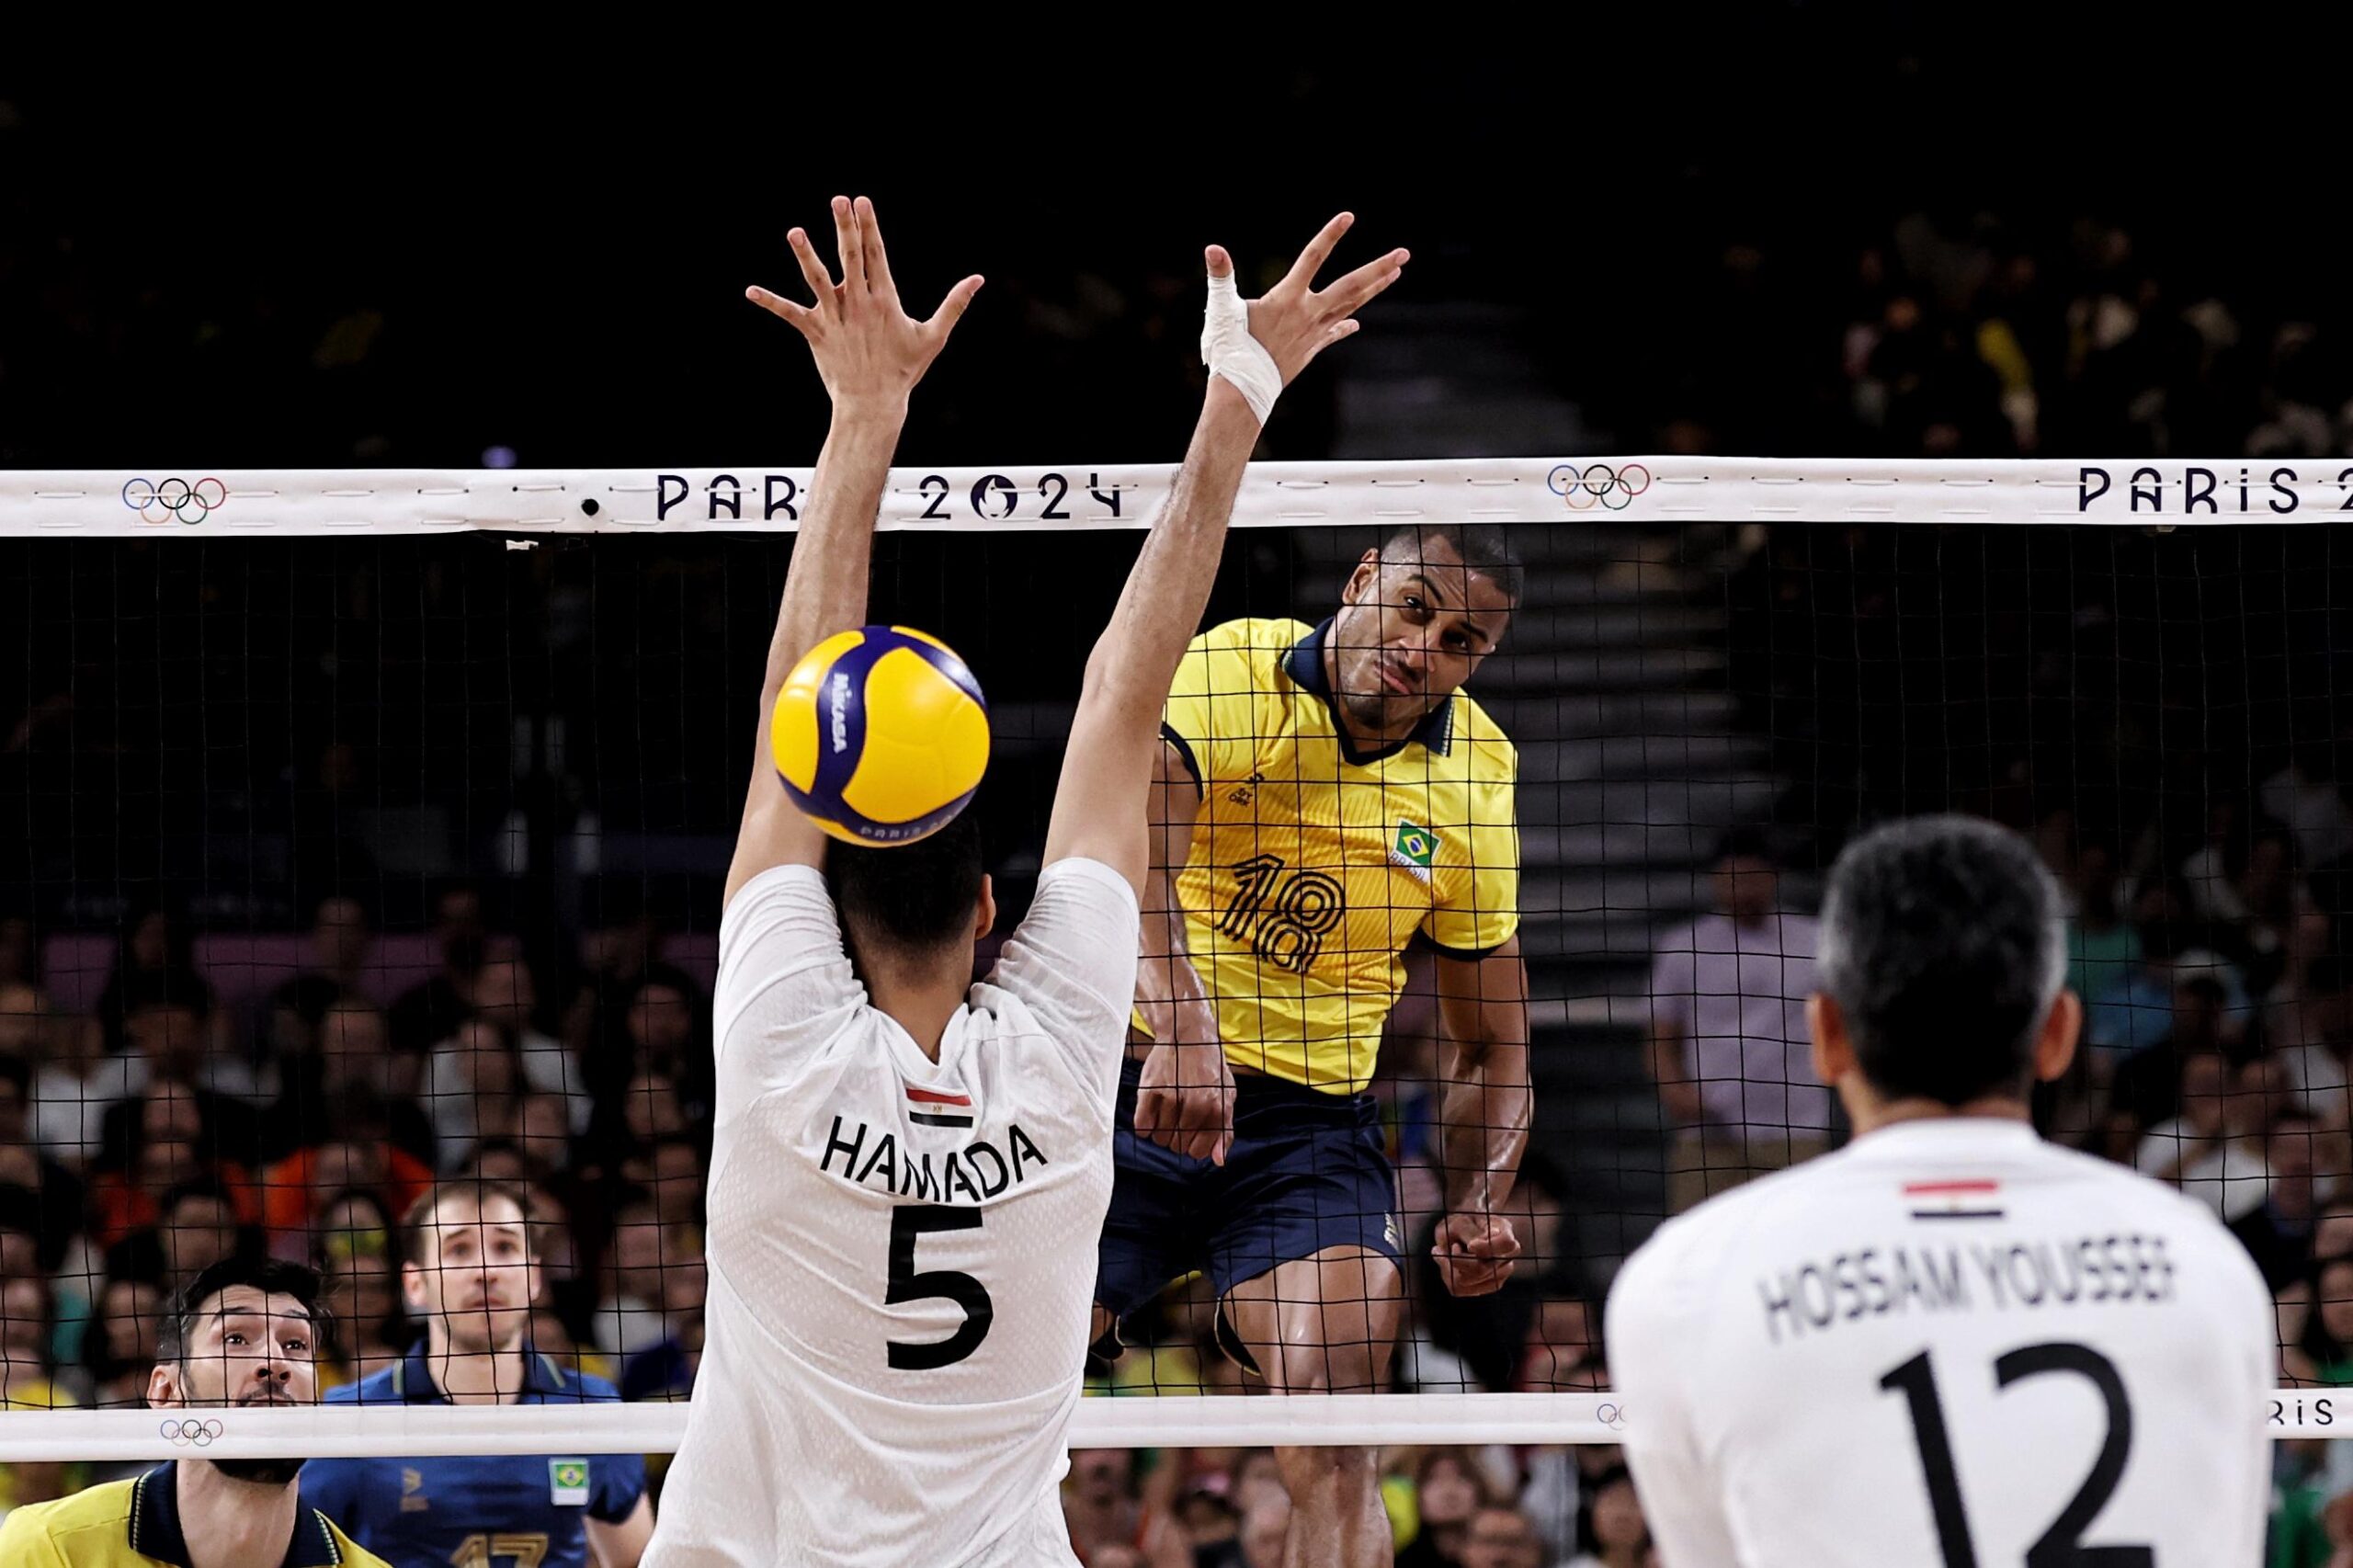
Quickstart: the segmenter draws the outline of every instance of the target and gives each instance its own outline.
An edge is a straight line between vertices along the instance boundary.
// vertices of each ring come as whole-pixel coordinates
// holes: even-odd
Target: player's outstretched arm
[[[726,902],[752,877],[776,865],[822,865],[825,836],[791,804],[774,769],[768,742],[770,716],[784,680],[802,654],[828,635],[863,624],[867,606],[871,534],[911,394],[983,281],[976,275],[957,284],[928,321],[913,320],[901,305],[870,200],[835,197],[832,204],[841,278],[833,278],[801,229],[787,236],[815,300],[806,306],[756,286],[746,297],[795,327],[807,342],[834,408],[814,476],[807,515],[800,528],[767,660],[756,731],[756,755],[739,839],[723,892]]]
[[[1394,250],[1316,292],[1313,278],[1354,220],[1344,212],[1326,224],[1279,283],[1237,313],[1231,257],[1219,246],[1206,251],[1212,301],[1204,344],[1212,372],[1204,406],[1182,469],[1131,574],[1110,620],[1090,656],[1049,827],[1044,860],[1083,856],[1112,866],[1142,893],[1147,864],[1146,807],[1162,710],[1183,652],[1205,609],[1240,481],[1272,397],[1320,352],[1357,330],[1352,314],[1396,279],[1408,254]]]
[[[1448,1084],[1440,1108],[1442,1165],[1446,1210],[1432,1248],[1448,1290],[1460,1297],[1500,1290],[1522,1247],[1507,1218],[1498,1210],[1513,1190],[1533,1115],[1525,968],[1517,937],[1492,953],[1472,960],[1439,957],[1437,975],[1441,1026],[1445,1036]]]

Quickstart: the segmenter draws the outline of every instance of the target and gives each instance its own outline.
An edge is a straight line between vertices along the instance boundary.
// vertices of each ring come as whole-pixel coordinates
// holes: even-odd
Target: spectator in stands
[[[1629,1471],[1621,1467],[1603,1475],[1587,1491],[1578,1519],[1578,1551],[1565,1568],[1643,1568],[1650,1547],[1649,1530]]]
[[[2148,1131],[2169,1122],[2181,1111],[2180,1086],[2186,1064],[2193,1058],[2207,1055],[2222,1058],[2235,1046],[2226,1023],[2227,993],[2211,972],[2186,971],[2174,989],[2169,1026],[2160,1038],[2126,1056],[2114,1068],[2109,1093],[2111,1108],[2122,1117],[2126,1143],[2109,1153],[2119,1160],[2136,1159],[2139,1142]]]
[[[2261,1201],[2231,1221],[2231,1227],[2261,1269],[2267,1284],[2275,1293],[2301,1276],[2311,1256],[2320,1199],[2314,1172],[2316,1146],[2325,1141],[2342,1146],[2343,1133],[2325,1131],[2309,1114],[2292,1108],[2285,1110],[2273,1121],[2265,1156],[2268,1177]]]
[[[182,919],[151,905],[134,913],[118,951],[117,960],[94,1009],[107,1038],[108,1050],[119,1051],[129,1047],[128,1026],[131,1011],[144,1001],[164,996],[176,999],[192,1010],[203,1033],[188,1046],[198,1059],[225,1060],[231,1054],[227,1018],[216,1010],[212,990],[193,963],[191,934]]]
[[[402,1212],[432,1185],[434,1170],[393,1141],[392,1108],[366,1086],[347,1087],[327,1108],[321,1137],[264,1170],[262,1221],[273,1254],[299,1260],[308,1256],[317,1210],[335,1194],[355,1190],[373,1194],[389,1211]]]
[[[399,1361],[411,1339],[401,1299],[397,1233],[391,1212],[374,1190],[352,1189],[337,1193],[320,1209],[312,1236],[314,1263],[323,1279],[323,1299],[334,1312],[335,1338],[322,1362],[322,1390],[369,1378]]]
[[[2353,1256],[2338,1256],[2320,1258],[2312,1273],[2310,1310],[2282,1312],[2281,1371],[2291,1386],[2312,1385],[2338,1386],[2353,1383]]]
[[[2152,1129],[2142,1142],[2132,1164],[2143,1173],[2180,1187],[2184,1193],[2207,1204],[2228,1223],[2260,1205],[2268,1185],[2267,1144],[2271,1120],[2283,1098],[2277,1063],[2259,1060],[2235,1070],[2217,1052],[2200,1051],[2183,1060],[2179,1083],[2179,1115]]]
[[[1674,1132],[1667,1179],[1668,1209],[1678,1213],[1709,1196],[1821,1152],[1831,1131],[1831,1096],[1814,1077],[1803,1014],[1804,998],[1815,988],[1816,922],[1779,909],[1779,870],[1759,835],[1743,832],[1727,837],[1713,864],[1714,913],[1662,940],[1651,979],[1650,1065]]]
[[[136,1408],[143,1405],[149,1375],[154,1363],[157,1324],[164,1301],[163,1290],[152,1280],[108,1275],[99,1292],[92,1319],[85,1332],[83,1343],[84,1394],[88,1403],[97,1408]]]
[[[386,1135],[392,1146],[422,1167],[432,1168],[438,1153],[433,1124],[416,1102],[423,1060],[391,1051],[385,1015],[365,997],[347,993],[331,1002],[321,1016],[316,1030],[303,1033],[302,1053],[283,1062],[281,1096],[266,1119],[270,1153],[282,1157],[333,1137],[335,1115],[355,1096],[376,1099],[387,1120]]]
[[[235,1197],[243,1219],[258,1220],[245,1164],[223,1153],[231,1142],[217,1131],[222,1107],[216,1099],[180,1082],[162,1079],[138,1096],[108,1110],[105,1149],[90,1185],[89,1211],[92,1237],[100,1246],[111,1246],[162,1218],[158,1197],[190,1182],[215,1181]]]
[[[702,1148],[695,1139],[683,1133],[670,1133],[631,1151],[624,1159],[620,1171],[623,1181],[648,1193],[654,1208],[665,1223],[700,1223],[705,1184]]]
[[[624,1359],[661,1343],[688,1314],[701,1309],[707,1278],[699,1234],[691,1225],[664,1223],[649,1195],[635,1193],[616,1212],[601,1273],[605,1290],[597,1310],[595,1341],[604,1353]]]
[[[537,1028],[536,992],[529,969],[519,959],[487,960],[474,981],[469,996],[474,1015],[501,1026],[514,1040],[525,1081],[531,1090],[556,1097],[569,1108],[572,1133],[586,1131],[591,1103],[582,1072],[563,1042]]]
[[[601,1085],[625,1082],[632,1070],[635,1051],[630,1037],[628,1016],[641,989],[649,982],[666,986],[681,996],[699,997],[699,989],[687,972],[661,960],[662,933],[651,915],[642,910],[587,936],[582,944],[585,976],[565,1012],[564,1036],[587,1071],[592,1094]]]
[[[162,1286],[166,1294],[178,1290],[211,1264],[233,1256],[257,1257],[263,1251],[257,1233],[244,1220],[234,1194],[218,1180],[197,1176],[165,1191],[158,1204],[156,1223],[128,1237],[108,1253],[108,1272],[150,1280]]]
[[[258,1117],[252,1105],[207,1085],[203,1052],[210,1037],[195,1002],[179,993],[164,989],[131,997],[124,1025],[124,1053],[143,1062],[148,1098],[175,1085],[174,1093],[191,1096],[200,1111],[206,1145],[201,1157],[251,1165],[258,1155]],[[102,1131],[105,1162],[116,1168],[129,1153],[128,1137],[140,1122],[137,1100],[120,1102],[108,1110]]]
[[[2134,908],[2142,951],[2141,962],[2104,991],[2086,996],[2085,1044],[2111,1073],[2118,1060],[2162,1041],[2173,1022],[2177,989],[2181,983],[2202,972],[2223,987],[2222,1027],[2234,1040],[2252,1012],[2242,975],[2236,968],[2202,943],[2206,928],[2193,917],[2188,893],[2178,882],[2161,882],[2143,890],[2136,897]]]
[[[14,1186],[30,1192],[38,1208],[41,1267],[54,1271],[63,1260],[67,1245],[82,1228],[84,1190],[79,1178],[42,1153],[31,1131],[29,1094],[33,1072],[24,1058],[0,1054],[0,1187]]]
[[[614,1089],[632,1086],[635,1081],[651,1074],[669,1080],[689,1117],[698,1117],[709,1108],[712,1067],[710,1040],[699,1023],[696,993],[666,979],[648,977],[633,994],[624,1019],[628,1051],[626,1060],[590,1063],[589,1085],[601,1110],[614,1096]]]
[[[440,971],[395,998],[388,1014],[392,1048],[396,1051],[422,1055],[450,1038],[472,1011],[471,994],[486,958],[487,941],[480,895],[472,888],[460,886],[445,890],[436,903],[435,932],[443,961]]]
[[[525,1092],[526,1083],[512,1037],[503,1026],[483,1017],[466,1017],[449,1040],[430,1053],[425,1082],[426,1110],[435,1131],[441,1166],[451,1170],[484,1134],[502,1135],[514,1113],[511,1103]]]
[[[2288,765],[2264,780],[2258,795],[2267,816],[2285,825],[2293,837],[2301,863],[2314,869],[2332,867],[2353,850],[2353,809],[2348,809],[2336,776],[2335,742],[2325,736],[2329,724],[2325,715],[2311,715],[2294,732],[2308,738],[2293,748]]]
[[[1413,1479],[1417,1523],[1415,1534],[1396,1554],[1397,1568],[1461,1568],[1472,1522],[1485,1502],[1484,1489],[1474,1469],[1457,1450],[1435,1447],[1422,1453]]]
[[[1541,1546],[1531,1523],[1515,1506],[1493,1503],[1481,1507],[1472,1517],[1467,1528],[1459,1562],[1461,1568],[1541,1568]]]
[[[620,1380],[621,1397],[626,1402],[657,1401],[673,1402],[689,1398],[705,1342],[705,1320],[701,1311],[693,1311],[665,1334],[661,1341],[628,1358]]]
[[[54,1379],[49,1355],[54,1300],[47,1278],[37,1274],[0,1278],[0,1411],[45,1411],[74,1406],[76,1402]],[[24,1504],[45,1501],[78,1488],[81,1479],[62,1463],[22,1462],[0,1465],[0,1513]]]
[[[1133,1549],[1138,1542],[1142,1524],[1141,1505],[1137,1494],[1132,1450],[1124,1449],[1074,1450],[1062,1494],[1063,1509],[1074,1550],[1083,1562],[1094,1563],[1098,1550],[1116,1547]]]
[[[96,1018],[56,1016],[43,994],[25,983],[0,984],[0,1049],[34,1062],[30,1130],[46,1154],[68,1169],[83,1171],[102,1153],[106,1110],[145,1087],[147,1067],[142,1057],[108,1053],[103,1048],[103,1035]]]
[[[328,1010],[346,997],[358,995],[365,990],[373,936],[366,908],[357,898],[336,893],[318,902],[312,928],[313,949],[312,967],[278,986],[271,994],[266,1010],[267,1040],[282,1056],[312,1051]]]
[[[1279,1491],[1270,1497],[1243,1506],[1239,1540],[1245,1568],[1280,1568],[1284,1556],[1291,1512],[1288,1494]]]
[[[2077,850],[2063,880],[2072,895],[2074,907],[2068,929],[2068,958],[2065,985],[2082,997],[2099,995],[2125,978],[2142,957],[2138,927],[2125,919],[2118,904],[2120,870],[2113,845],[2102,840],[2089,840]]]

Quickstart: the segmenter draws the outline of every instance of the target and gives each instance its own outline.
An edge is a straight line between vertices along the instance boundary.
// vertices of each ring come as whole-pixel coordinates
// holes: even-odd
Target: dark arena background
[[[1222,243],[1256,293],[1334,210],[1357,212],[1341,267],[1408,244],[1405,278],[1282,397],[1256,459],[1307,466],[1556,459],[1577,476],[1505,523],[1527,579],[1503,645],[1464,687],[1514,742],[1534,1126],[1509,1211],[1527,1251],[1500,1291],[1456,1299],[1430,1264],[1446,1070],[1431,953],[1415,948],[1372,1087],[1409,1259],[1396,1392],[1588,1395],[1574,1432],[1436,1426],[1381,1459],[1400,1562],[1598,1562],[1595,1508],[1620,1485],[1600,1307],[1625,1256],[1709,1185],[1708,1150],[1843,1142],[1796,1017],[1741,1021],[1731,1083],[1695,1032],[1711,997],[1689,933],[1762,905],[1806,926],[1839,849],[1893,816],[1961,811],[2024,834],[2064,887],[2087,1049],[2035,1106],[2045,1136],[2184,1185],[2238,1233],[2281,1301],[2279,1386],[2313,1391],[2277,1448],[2272,1564],[2343,1562],[2353,1475],[2321,1416],[2353,1360],[2353,538],[2333,516],[2353,478],[2353,308],[2334,233],[2344,160],[2321,49],[2140,20],[2082,40],[1945,7],[1772,4],[1665,39],[1547,24],[1479,41],[1427,17],[1333,54],[1240,40],[1226,62],[1154,59],[1147,42],[960,54],[945,33],[911,62],[856,50],[717,40],[700,63],[377,58],[335,69],[222,68],[194,104],[138,70],[108,89],[0,64],[0,1410],[139,1409],[164,1300],[211,1261],[243,1253],[320,1267],[337,1318],[323,1383],[394,1367],[422,1332],[402,1297],[402,1209],[438,1177],[517,1181],[542,1264],[531,1343],[659,1424],[691,1392],[702,1344],[717,930],[792,530],[293,528],[239,537],[230,472],[352,470],[733,475],[807,474],[828,409],[800,338],[744,301],[745,284],[801,288],[782,236],[843,190],[873,196],[911,306],[974,271],[989,281],[914,400],[897,472],[1004,475],[955,503],[960,527],[877,535],[871,615],[948,641],[988,692],[995,753],[975,806],[1002,912],[983,964],[1028,906],[1086,659],[1137,552],[1136,529],[1040,515],[1111,470],[1176,462],[1201,395],[1199,247]],[[1266,1422],[1187,1448],[1105,1425],[1063,1486],[1074,1545],[1090,1568],[1274,1568],[1282,1528]],[[1876,520],[1634,504],[1675,463],[1726,475],[1745,458],[1880,465],[1910,476],[2031,461],[2058,515]],[[1390,531],[1377,509],[1234,530],[1205,619],[1328,617],[1355,562]],[[1242,1393],[1202,1279],[1172,1287],[1086,1374],[1091,1395]],[[0,1510],[144,1470],[144,1449],[49,1457],[21,1423],[0,1448]],[[148,527],[98,535],[35,517],[44,474],[107,475]],[[655,1513],[677,1421],[645,1427]],[[1503,1557],[1451,1535],[1472,1492]]]

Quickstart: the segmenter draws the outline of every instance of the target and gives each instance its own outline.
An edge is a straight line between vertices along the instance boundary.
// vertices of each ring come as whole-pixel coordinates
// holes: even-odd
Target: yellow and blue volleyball
[[[985,771],[991,744],[985,701],[977,680],[959,655],[936,638],[904,627],[870,625],[827,638],[808,652],[788,676],[772,711],[770,739],[773,758],[789,796],[824,832],[846,842],[884,847],[914,842],[943,828],[969,803]]]

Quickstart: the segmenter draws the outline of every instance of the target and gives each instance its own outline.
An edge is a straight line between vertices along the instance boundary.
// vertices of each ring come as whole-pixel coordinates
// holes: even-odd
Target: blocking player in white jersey
[[[2064,910],[2055,882],[2023,840],[1984,821],[1936,816],[1891,824],[1856,841],[1835,865],[1822,919],[1818,992],[1807,1004],[1816,1070],[1844,1101],[1857,1133],[1850,1146],[1710,1201],[1664,1226],[1624,1267],[1608,1302],[1606,1333],[1632,1472],[1665,1568],[2222,1568],[2258,1561],[2269,1488],[2263,1408],[2274,1369],[2271,1305],[2254,1264],[2207,1208],[2127,1169],[2040,1142],[2028,1119],[2029,1087],[2065,1070],[2083,1011],[2063,986]]]
[[[1146,804],[1165,691],[1204,609],[1243,472],[1273,397],[1313,356],[1355,330],[1352,313],[1396,278],[1406,254],[1394,251],[1316,292],[1312,278],[1349,224],[1343,214],[1262,300],[1241,301],[1225,252],[1211,247],[1210,384],[1188,458],[1088,663],[1048,829],[1035,901],[985,983],[971,984],[973,940],[991,927],[995,910],[971,813],[918,844],[878,850],[831,843],[790,804],[761,744],[726,890],[715,1001],[717,1111],[709,1194],[707,1346],[648,1563],[1074,1564],[1056,1495],[1086,1351],[1097,1237],[1112,1184],[1113,1111],[1139,948],[1138,888],[1146,873]],[[761,699],[762,731],[783,679],[807,648],[865,619],[870,536],[910,394],[982,281],[967,278],[927,323],[903,312],[870,202],[835,199],[838,280],[797,229],[790,238],[815,301],[804,307],[756,289],[753,299],[802,332],[833,401],[833,416],[789,574]]]

